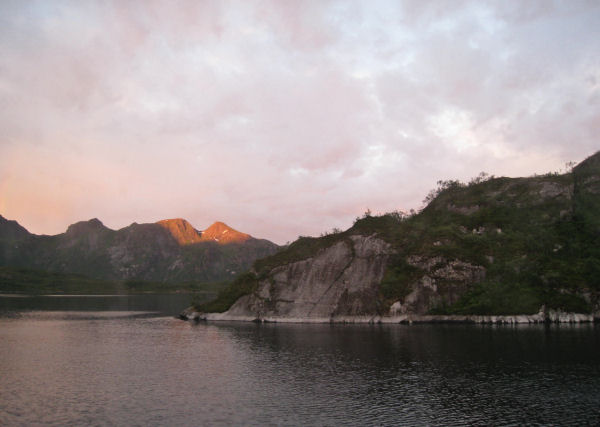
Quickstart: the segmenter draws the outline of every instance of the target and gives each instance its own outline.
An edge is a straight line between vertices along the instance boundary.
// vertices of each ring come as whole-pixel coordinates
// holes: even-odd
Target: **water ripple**
[[[0,318],[0,425],[310,425],[579,425],[600,424],[600,334],[595,326],[545,328],[541,326],[521,328],[427,325],[412,326],[334,325],[191,324],[167,317],[137,312],[27,312],[17,318]]]

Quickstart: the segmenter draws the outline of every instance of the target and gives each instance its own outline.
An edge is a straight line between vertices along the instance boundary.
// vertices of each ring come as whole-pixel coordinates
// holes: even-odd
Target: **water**
[[[114,311],[122,312],[127,311],[143,311],[171,315],[176,315],[189,305],[192,298],[191,294],[154,294],[132,295],[60,295],[38,296],[0,295],[0,313],[19,313],[25,311],[93,311],[99,312]]]
[[[532,326],[418,325],[308,325],[213,323],[190,324],[171,317],[189,301],[182,296],[183,305],[176,310],[166,299],[163,308],[147,295],[149,304],[144,307],[143,298],[121,306],[89,297],[81,301],[84,310],[63,309],[32,310],[35,303],[0,298],[0,307],[11,313],[0,318],[0,425],[357,425],[585,425],[600,423],[600,327],[591,325]]]

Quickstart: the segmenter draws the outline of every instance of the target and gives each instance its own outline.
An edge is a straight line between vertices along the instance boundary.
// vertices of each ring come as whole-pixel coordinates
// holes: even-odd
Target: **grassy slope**
[[[600,155],[596,154],[565,175],[551,174],[528,178],[496,178],[474,181],[468,185],[452,182],[444,183],[425,209],[416,215],[405,217],[394,214],[375,216],[365,215],[347,231],[316,238],[302,237],[277,254],[255,262],[253,271],[236,279],[212,302],[196,307],[203,311],[224,311],[241,296],[255,291],[259,278],[267,277],[273,268],[310,257],[318,251],[352,234],[377,234],[392,244],[398,254],[392,259],[380,288],[380,297],[384,306],[403,299],[412,289],[413,283],[425,273],[407,263],[407,256],[416,255],[430,258],[439,256],[446,260],[458,260],[485,267],[487,276],[483,282],[471,285],[458,301],[452,304],[442,302],[430,311],[434,314],[517,314],[536,313],[541,306],[579,312],[591,311],[592,306],[582,295],[590,294],[594,303],[600,291],[600,195],[588,185],[600,176]],[[568,189],[560,195],[544,194],[546,188]],[[438,283],[442,296],[445,283]]]
[[[430,257],[441,256],[447,259],[455,259],[486,267],[486,280],[472,286],[454,305],[442,303],[432,309],[431,314],[517,314],[537,312],[541,306],[579,312],[591,311],[591,305],[582,297],[583,293],[597,294],[600,289],[597,282],[597,265],[600,255],[597,249],[599,240],[598,232],[592,232],[588,218],[596,218],[597,206],[582,206],[582,202],[589,194],[574,194],[571,199],[562,196],[552,197],[541,197],[538,190],[549,184],[565,187],[573,184],[574,174],[515,179],[499,178],[468,186],[457,186],[444,190],[421,213],[405,222],[393,235],[399,254],[395,263],[390,266],[387,279],[382,285],[383,296],[391,301],[406,294],[406,278],[415,275],[415,269],[403,262],[406,256],[416,254]],[[450,205],[467,208],[478,205],[478,210],[467,215],[447,210]]]
[[[0,267],[0,293],[47,294],[115,294],[192,292],[215,293],[224,287],[224,283],[205,283],[193,282],[171,283],[161,283],[131,280],[125,281],[113,281],[93,279],[82,275],[57,273],[44,271],[6,267]]]

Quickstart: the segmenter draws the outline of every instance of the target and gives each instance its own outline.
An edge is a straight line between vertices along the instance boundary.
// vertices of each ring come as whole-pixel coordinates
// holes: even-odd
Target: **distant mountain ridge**
[[[142,224],[135,223],[118,230],[111,230],[96,218],[71,224],[64,233],[52,236],[41,236],[32,234],[16,222],[0,217],[0,266],[27,268],[64,273],[83,274],[92,278],[115,280],[127,280],[131,279],[161,282],[196,281],[208,282],[226,280],[239,272],[247,270],[255,260],[275,253],[280,247],[266,239],[257,239],[245,233],[241,233],[221,222],[216,222],[203,232],[197,230],[189,222],[182,218],[163,220],[156,223]]]

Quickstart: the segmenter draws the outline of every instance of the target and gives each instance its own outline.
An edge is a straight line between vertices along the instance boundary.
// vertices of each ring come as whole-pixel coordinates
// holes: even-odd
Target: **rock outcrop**
[[[304,319],[328,319],[333,316],[355,315],[364,315],[378,311],[377,300],[378,285],[384,274],[391,250],[389,244],[374,236],[355,235],[340,241],[319,252],[313,257],[274,268],[266,277],[259,281],[257,292],[240,298],[224,315],[234,318],[261,318],[267,320],[271,318]]]
[[[468,288],[472,284],[481,282],[485,277],[485,267],[458,260],[449,260],[439,256],[428,257],[417,255],[407,256],[407,264],[420,270],[422,274],[411,286],[411,292],[404,298],[393,303],[390,308],[389,315],[401,315],[413,313],[426,313],[443,302],[452,304],[457,301]]]

